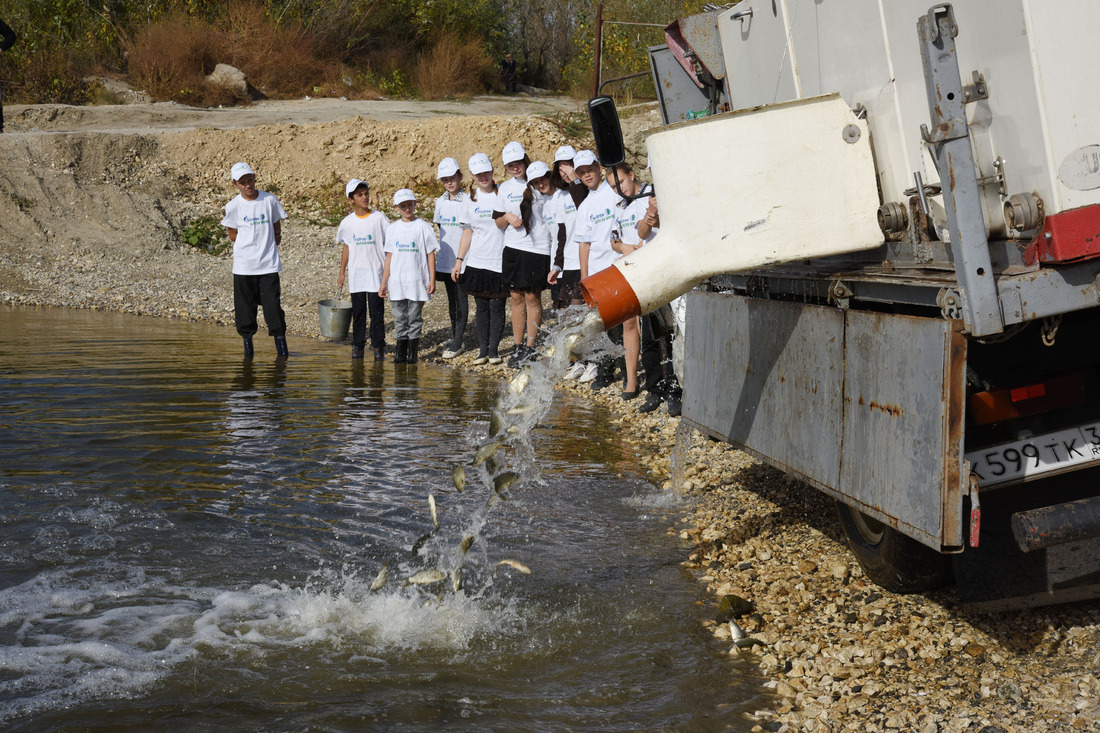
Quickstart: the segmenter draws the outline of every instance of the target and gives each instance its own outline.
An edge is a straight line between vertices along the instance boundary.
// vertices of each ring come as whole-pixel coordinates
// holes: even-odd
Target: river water
[[[636,475],[630,450],[608,425],[606,412],[580,399],[558,399],[529,440],[538,467],[485,517],[485,493],[474,482],[461,494],[451,484],[451,466],[470,459],[501,387],[499,381],[429,365],[350,364],[348,347],[291,338],[291,359],[277,363],[269,339],[258,338],[255,362],[244,363],[232,329],[123,315],[53,309],[0,307],[0,727],[6,730],[435,730],[442,726],[499,730],[749,730],[744,713],[763,706],[752,672],[698,625],[709,612],[700,586],[680,568],[684,547],[666,531],[686,509]],[[461,536],[476,534],[463,569],[464,587],[402,585],[412,573],[449,562]],[[369,588],[385,565],[391,582],[373,593]],[[530,567],[530,576],[498,563],[505,558]],[[438,505],[439,529],[434,531],[427,495]]]

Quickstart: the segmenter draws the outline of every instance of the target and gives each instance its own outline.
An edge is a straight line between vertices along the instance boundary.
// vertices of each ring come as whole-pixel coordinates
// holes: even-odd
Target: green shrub
[[[220,220],[213,216],[205,215],[193,219],[181,229],[181,238],[184,243],[212,255],[221,255],[229,251],[232,245]]]

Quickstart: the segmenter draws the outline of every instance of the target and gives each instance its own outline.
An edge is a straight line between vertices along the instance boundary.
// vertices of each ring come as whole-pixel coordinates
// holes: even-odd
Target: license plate
[[[1061,472],[1081,465],[1100,461],[1100,421],[975,451],[965,455],[978,479],[980,486],[990,486],[1010,482],[1022,481],[1053,472]]]

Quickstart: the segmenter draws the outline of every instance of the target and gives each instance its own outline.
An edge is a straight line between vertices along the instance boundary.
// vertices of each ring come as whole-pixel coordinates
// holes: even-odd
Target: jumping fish
[[[520,372],[517,376],[513,378],[509,384],[509,388],[512,393],[518,395],[522,393],[526,388],[529,382],[529,375],[526,369]]]
[[[499,495],[522,477],[511,471],[507,471],[500,474],[494,478],[493,485],[494,491]]]
[[[553,345],[551,345],[546,348],[544,352],[544,356],[548,358],[552,358],[556,355],[557,351],[556,347]]]
[[[497,566],[504,565],[510,567],[523,574],[530,575],[532,572],[530,568],[517,560],[511,559],[504,559],[499,562]]]
[[[564,341],[564,345],[571,355],[576,354],[574,349],[581,340],[582,337],[580,333],[574,333],[567,336]]]
[[[734,640],[734,645],[740,649],[750,648],[753,646],[757,646],[766,647],[765,643],[755,638],[744,636],[745,637],[738,638]]]
[[[419,585],[424,585],[438,582],[447,578],[448,575],[437,569],[426,569],[418,572],[406,579],[406,584]]]
[[[475,539],[473,535],[465,535],[460,544],[460,549],[463,554],[467,553],[472,545]]]
[[[465,469],[460,463],[453,466],[451,474],[452,481],[455,487],[458,492],[463,492],[466,485],[466,474]]]
[[[455,566],[451,573],[452,590],[457,593],[462,588],[461,569]]]
[[[495,454],[499,448],[503,441],[498,438],[492,440],[481,447],[476,453],[474,458],[473,465],[479,465]]]
[[[385,586],[389,579],[388,564],[385,563],[370,586],[370,591],[373,592],[379,590]]]
[[[437,506],[433,495],[429,493],[428,501],[431,515],[434,526],[438,528],[439,525],[438,518]]]
[[[505,414],[512,416],[522,415],[530,413],[535,409],[533,405],[517,405],[507,410]]]
[[[500,411],[495,408],[490,411],[489,426],[489,436],[494,437],[499,433],[503,425],[503,419]]]
[[[431,532],[429,532],[419,537],[413,545],[411,550],[414,554],[418,553],[421,548],[432,536],[434,534],[434,530]]]
[[[731,632],[732,638],[735,642],[746,637],[744,630],[733,620],[730,620],[728,624]]]

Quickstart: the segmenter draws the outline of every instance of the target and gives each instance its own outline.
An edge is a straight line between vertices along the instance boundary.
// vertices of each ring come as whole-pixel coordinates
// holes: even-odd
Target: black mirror
[[[597,149],[597,155],[600,163],[605,167],[615,166],[625,161],[625,149],[619,120],[613,99],[606,96],[592,98],[588,103],[588,109]]]

